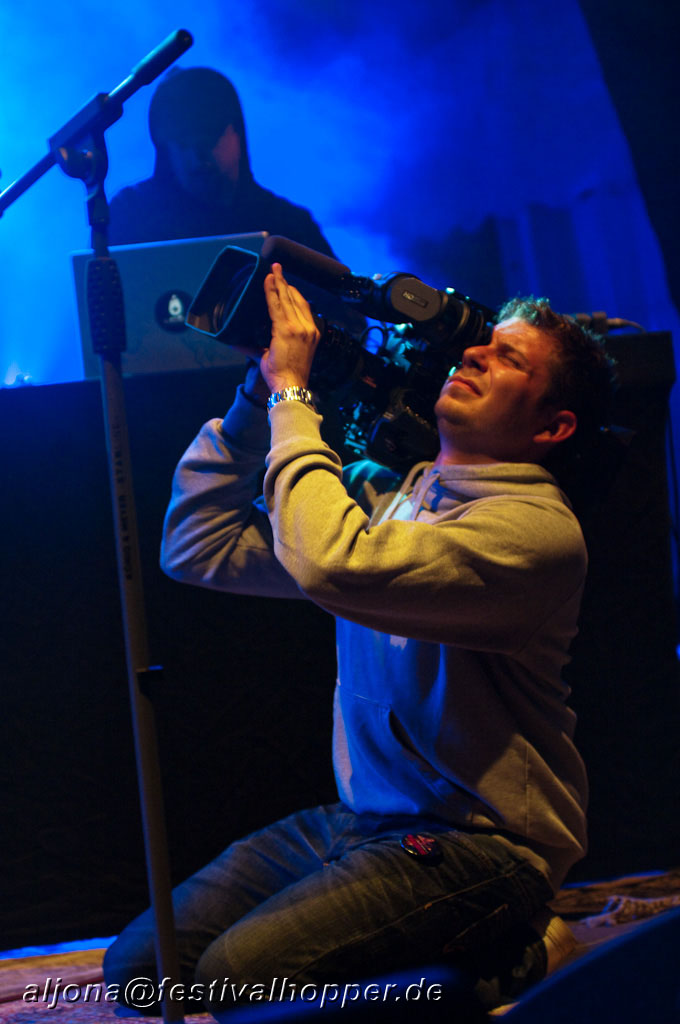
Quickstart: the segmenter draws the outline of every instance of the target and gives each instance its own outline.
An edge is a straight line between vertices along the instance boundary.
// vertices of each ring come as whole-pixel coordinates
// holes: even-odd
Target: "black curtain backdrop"
[[[5,490],[1,524],[5,543],[0,641],[3,687],[1,763],[4,812],[0,948],[115,933],[147,900],[99,385],[95,381],[70,384],[0,391]],[[330,753],[332,691],[335,674],[332,618],[307,602],[248,599],[181,585],[166,578],[157,567],[161,525],[175,462],[205,419],[225,412],[236,384],[235,372],[214,370],[133,378],[126,385],[133,466],[152,661],[165,666],[155,697],[173,876],[177,882],[221,850],[227,842],[296,808],[334,798]]]
[[[662,251],[670,292],[676,309],[680,310],[680,193],[677,186],[680,169],[680,134],[677,130],[680,89],[680,65],[677,58],[677,12],[671,4],[656,0],[644,4],[631,0],[579,0],[611,98],[628,142],[644,200]]]
[[[589,814],[590,847],[588,856],[572,870],[571,880],[599,878],[671,867],[680,860],[680,744],[680,679],[676,649],[676,611],[671,562],[671,530],[666,462],[669,392],[675,375],[670,334],[612,336],[608,347],[617,359],[621,384],[616,403],[613,434],[593,449],[582,470],[581,486],[571,493],[584,529],[589,552],[589,568],[579,628],[565,676],[573,689],[571,703],[578,715],[576,742],[586,761],[591,787]]]
[[[0,391],[4,494],[1,535],[5,538],[0,643],[3,685],[1,764],[4,813],[0,948],[113,934],[147,902],[99,389],[94,381]],[[161,525],[175,461],[205,418],[223,413],[231,399],[239,371],[230,369],[154,375],[127,380],[126,388],[152,658],[166,669],[155,694],[174,881],[208,861],[231,840],[296,808],[335,798],[330,758],[332,692],[335,670],[332,618],[307,602],[248,599],[180,585],[164,577],[157,565]],[[579,716],[579,737],[592,781],[591,853],[574,877],[594,877],[661,868],[678,863],[677,678],[673,600],[669,564],[664,422],[673,364],[668,335],[619,340],[621,363],[630,368],[617,413],[618,422],[635,430],[593,459],[583,515],[591,545],[591,571],[582,625],[569,675]]]

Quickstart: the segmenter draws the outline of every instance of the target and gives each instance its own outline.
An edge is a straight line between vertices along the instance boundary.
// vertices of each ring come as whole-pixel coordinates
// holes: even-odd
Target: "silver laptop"
[[[122,283],[126,326],[127,346],[122,356],[123,374],[129,375],[245,364],[245,357],[228,346],[188,327],[185,322],[186,311],[217,256],[228,244],[259,253],[267,232],[117,246],[110,246],[110,252],[118,266]],[[85,251],[71,253],[85,378],[100,376],[100,357],[93,352],[86,295],[86,265],[93,253]]]

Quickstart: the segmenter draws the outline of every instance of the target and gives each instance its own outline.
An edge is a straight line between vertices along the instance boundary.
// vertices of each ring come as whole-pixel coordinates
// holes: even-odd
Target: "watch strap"
[[[308,389],[298,386],[291,386],[271,394],[267,402],[267,410],[271,410],[278,403],[288,401],[297,401],[309,406],[316,411],[313,399],[312,394]]]

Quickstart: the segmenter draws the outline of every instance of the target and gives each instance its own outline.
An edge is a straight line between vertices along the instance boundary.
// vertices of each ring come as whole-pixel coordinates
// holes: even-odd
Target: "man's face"
[[[241,141],[233,126],[229,125],[216,143],[201,143],[194,141],[185,143],[169,142],[167,146],[173,173],[184,190],[190,194],[207,201],[227,202],[231,199],[239,174],[241,150]]]
[[[551,367],[556,358],[555,346],[551,338],[538,328],[516,318],[501,322],[494,328],[490,343],[465,350],[461,364],[445,383],[435,406],[441,445],[440,461],[454,463],[472,463],[502,461],[537,461],[537,451],[534,439],[550,421],[550,410],[545,409],[544,398],[552,382]]]

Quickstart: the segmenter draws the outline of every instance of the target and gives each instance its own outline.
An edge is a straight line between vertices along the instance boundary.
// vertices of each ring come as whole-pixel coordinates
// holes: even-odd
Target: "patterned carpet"
[[[106,1000],[101,966],[105,948],[94,948],[36,956],[13,955],[0,960],[0,1024],[49,1024],[54,1021],[63,1024],[114,1024],[125,1019],[117,1012],[115,1003]],[[583,956],[635,928],[646,920],[680,905],[680,868],[669,872],[621,879],[563,889],[553,903],[554,909],[567,921],[577,940],[577,949],[571,960]],[[214,1019],[206,1013],[184,1017],[186,1024],[207,1024]],[[133,1017],[140,1024],[158,1024],[159,1017]]]
[[[62,1024],[113,1024],[126,1019],[117,1012],[115,1003],[106,1000],[103,982],[102,964],[105,948],[95,948],[43,956],[15,957],[0,960],[0,1024],[49,1024],[52,1020]],[[208,1014],[185,1016],[185,1024],[207,1024],[214,1019]],[[143,1024],[159,1024],[160,1017],[136,1017],[128,1019]]]

